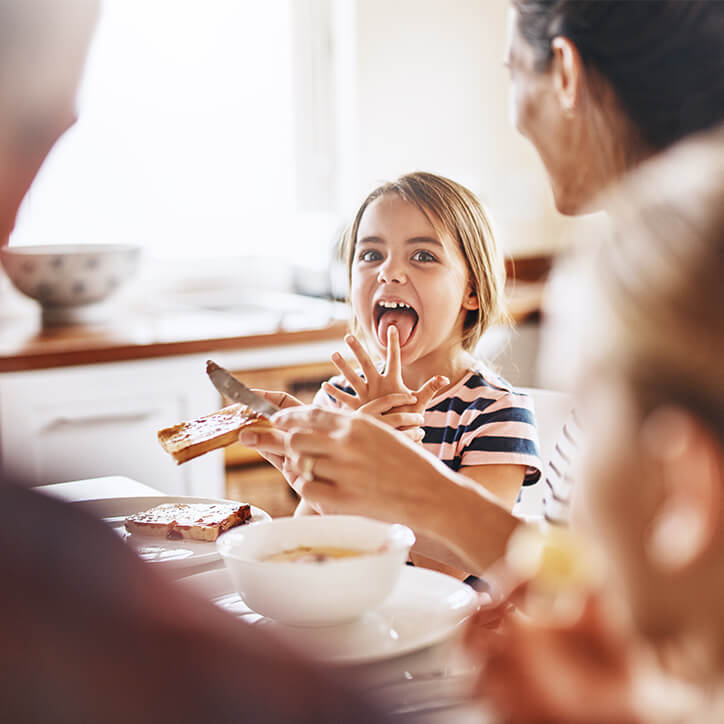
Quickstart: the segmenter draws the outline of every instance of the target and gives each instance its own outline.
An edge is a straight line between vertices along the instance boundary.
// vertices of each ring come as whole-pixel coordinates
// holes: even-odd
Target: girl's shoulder
[[[480,361],[476,360],[474,365],[456,386],[450,392],[465,390],[492,397],[514,396],[523,398],[528,397],[527,393],[516,388],[504,378]]]
[[[461,413],[466,410],[471,413],[475,411],[513,407],[532,407],[527,395],[515,389],[509,382],[485,365],[476,360],[474,364],[458,382],[432,399],[427,409],[429,411],[448,411],[451,407]]]

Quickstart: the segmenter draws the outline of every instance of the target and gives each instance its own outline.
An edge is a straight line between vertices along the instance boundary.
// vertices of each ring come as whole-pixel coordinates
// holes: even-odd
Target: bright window
[[[295,0],[107,0],[97,29],[79,99],[79,122],[54,148],[25,201],[11,243],[98,242],[141,242],[150,254],[161,259],[258,255],[292,259],[317,253],[324,257],[335,222],[331,208],[301,209],[299,149],[298,68],[295,62]]]

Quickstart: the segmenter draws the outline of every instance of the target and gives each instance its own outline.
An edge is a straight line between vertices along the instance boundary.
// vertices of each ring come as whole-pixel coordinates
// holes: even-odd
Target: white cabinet
[[[0,460],[4,472],[31,485],[35,485],[109,475],[124,475],[169,493],[179,495],[224,496],[224,460],[222,451],[216,451],[180,466],[159,446],[156,433],[160,428],[218,409],[219,397],[204,375],[203,359],[189,356],[130,362],[92,365],[0,374]]]
[[[170,494],[218,497],[225,496],[225,463],[223,450],[213,451],[178,466],[157,442],[157,430],[210,412],[220,407],[220,397],[205,375],[205,362],[208,357],[233,370],[257,370],[293,364],[304,364],[328,360],[332,351],[340,349],[341,341],[335,340],[160,358],[146,360],[76,366],[0,374],[0,464],[3,472],[32,486],[111,475],[126,476]]]

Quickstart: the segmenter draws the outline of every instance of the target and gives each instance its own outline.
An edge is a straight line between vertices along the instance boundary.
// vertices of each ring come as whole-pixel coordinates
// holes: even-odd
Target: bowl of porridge
[[[232,530],[219,539],[217,546],[236,589],[248,607],[259,614],[282,623],[299,626],[319,626],[351,621],[380,605],[394,589],[415,539],[413,532],[405,526],[354,516],[329,515],[280,518],[249,528]]]

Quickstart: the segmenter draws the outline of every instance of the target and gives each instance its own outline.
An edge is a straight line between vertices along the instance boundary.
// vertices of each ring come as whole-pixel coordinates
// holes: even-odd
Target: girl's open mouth
[[[403,302],[381,301],[376,304],[374,310],[374,318],[378,340],[383,346],[387,346],[387,337],[389,326],[396,325],[399,334],[400,346],[403,347],[410,339],[416,327],[419,318],[415,309],[410,305]]]

